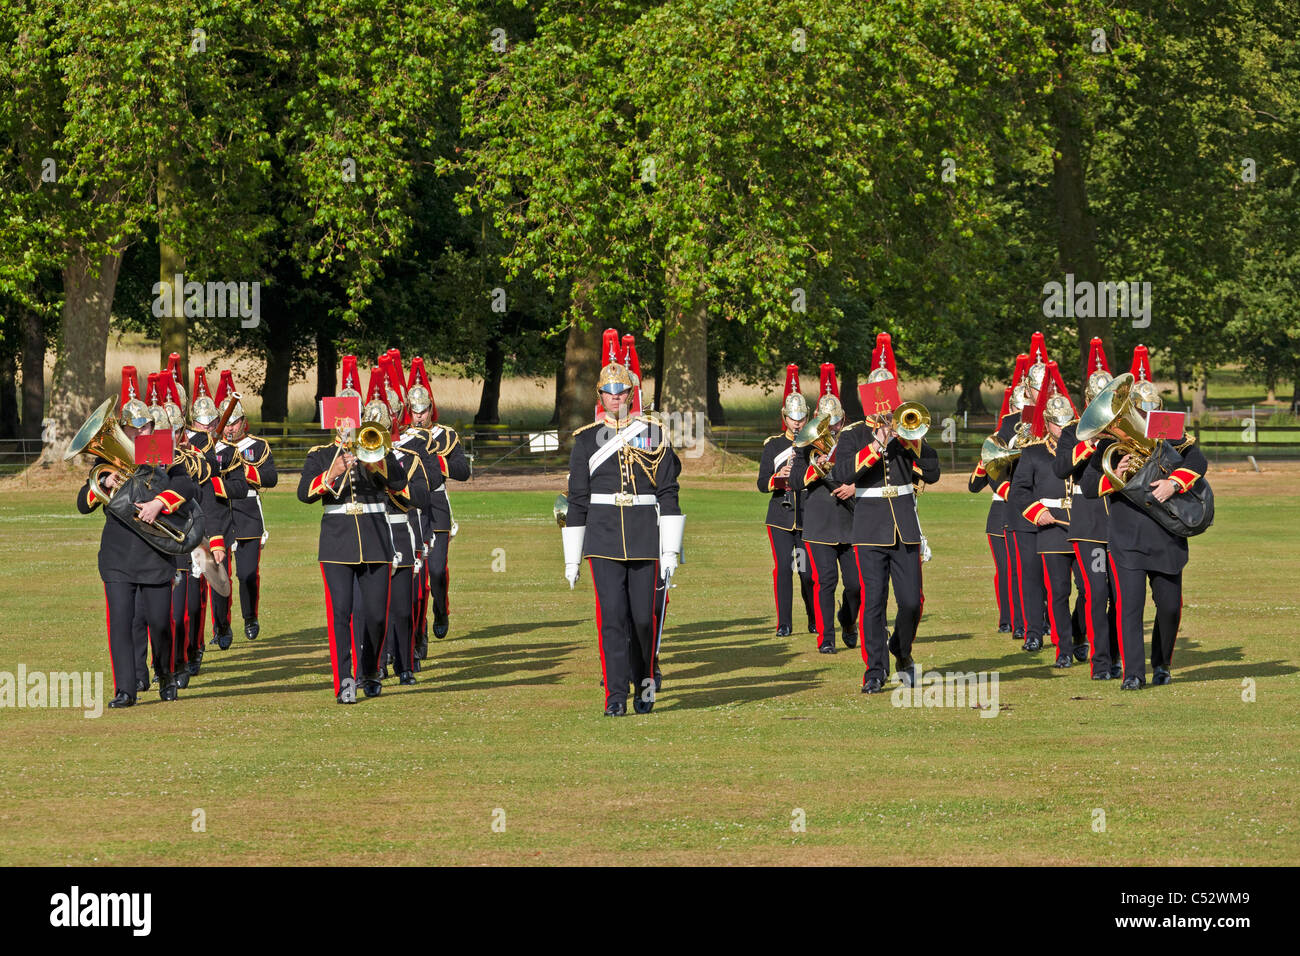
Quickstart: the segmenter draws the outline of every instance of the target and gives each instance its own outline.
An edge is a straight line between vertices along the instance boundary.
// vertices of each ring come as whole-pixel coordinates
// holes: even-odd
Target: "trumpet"
[[[388,430],[373,422],[367,422],[362,425],[356,435],[354,452],[358,460],[368,465],[379,464],[378,471],[386,475],[385,457],[392,451],[393,446],[391,434]]]
[[[1134,376],[1126,372],[1112,380],[1085,409],[1076,429],[1077,438],[1081,441],[1088,441],[1108,432],[1116,437],[1116,442],[1107,449],[1101,461],[1102,469],[1116,487],[1123,487],[1129,478],[1145,465],[1158,446],[1158,441],[1145,436],[1145,418],[1135,405],[1133,396]],[[1121,474],[1118,469],[1118,462],[1125,454],[1132,457],[1129,467]]]
[[[909,440],[920,440],[928,432],[931,422],[931,418],[926,406],[918,402],[905,402],[894,411],[895,430],[900,437]]]

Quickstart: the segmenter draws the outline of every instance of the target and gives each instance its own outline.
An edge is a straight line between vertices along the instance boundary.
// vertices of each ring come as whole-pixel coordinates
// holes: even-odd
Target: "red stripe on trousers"
[[[1025,624],[1025,634],[1028,635],[1028,612],[1026,608],[1023,593],[1023,571],[1021,563],[1019,544],[1019,534],[1011,532],[1014,545],[1016,564],[1016,587],[1019,598],[1019,604],[1022,618]],[[1014,631],[1014,614],[1013,616],[1013,633]]]
[[[1058,629],[1054,615],[1054,604],[1052,592],[1052,580],[1050,576],[1045,554],[1040,556],[1043,570],[1043,577],[1046,589],[1048,614],[1051,631],[1051,637],[1053,645],[1059,648]]]
[[[605,706],[608,707],[610,690],[603,646],[602,619],[598,589],[595,580],[593,559],[588,557],[589,570],[593,583],[593,589],[595,593],[596,623],[598,642],[598,648],[600,657],[605,700]]]
[[[778,583],[779,563],[775,549],[771,526],[767,526],[767,530],[773,561],[773,582],[774,604],[777,611],[778,623],[778,627],[780,624],[780,617],[779,613],[780,609]]]
[[[341,690],[338,663],[331,592],[324,571],[324,565],[322,561],[321,571],[325,595],[328,634],[335,696],[337,697]]]
[[[814,598],[815,620],[818,645],[823,643],[824,628],[820,590],[820,580],[817,565],[810,545],[805,542],[805,553],[811,568],[811,572],[814,584]]]
[[[110,652],[110,670],[114,681],[115,695],[118,689],[112,657],[111,630],[111,608],[108,597],[106,583],[103,586],[105,596],[106,612],[106,627]],[[134,682],[131,688],[126,693],[135,694]]]
[[[1095,656],[1095,638],[1092,614],[1092,595],[1091,584],[1088,573],[1088,566],[1083,560],[1079,542],[1075,541],[1073,545],[1084,588],[1085,612],[1085,628],[1090,650],[1090,658]]]
[[[998,558],[993,543],[993,535],[986,535],[995,567],[994,581],[995,597],[996,604],[998,608],[1000,617],[1003,610],[1003,604],[1000,583],[1000,569],[998,563]]]
[[[1117,638],[1122,668],[1126,669],[1124,653],[1124,639],[1122,596],[1120,589],[1116,567],[1112,556],[1108,555],[1108,560],[1111,570],[1111,578],[1115,593],[1116,611],[1115,618],[1116,622]]]
[[[859,578],[861,599],[859,615],[859,642],[865,667],[869,671],[870,665],[866,636],[865,620],[866,600],[867,593],[862,574],[858,547],[854,545],[853,550]]]

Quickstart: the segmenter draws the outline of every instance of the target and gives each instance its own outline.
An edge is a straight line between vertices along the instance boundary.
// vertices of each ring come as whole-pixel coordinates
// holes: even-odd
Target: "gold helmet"
[[[191,418],[196,424],[206,425],[215,423],[220,416],[214,400],[210,396],[201,395],[195,398],[191,406]]]
[[[1027,388],[1026,384],[1022,382],[1013,389],[1010,404],[1010,410],[1016,413],[1020,412],[1030,404],[1027,392]]]
[[[616,362],[610,362],[603,367],[597,381],[597,391],[612,394],[620,394],[634,388],[634,382],[630,370],[625,366]]]
[[[872,370],[867,379],[867,383],[871,384],[882,381],[893,379],[894,376],[887,368],[879,367]]]
[[[1040,361],[1030,366],[1026,377],[1029,387],[1036,389],[1042,389],[1047,371],[1047,366],[1045,362]]]
[[[1053,394],[1046,401],[1044,407],[1044,416],[1045,420],[1061,427],[1065,427],[1077,419],[1071,402],[1066,396],[1059,394]]]
[[[1104,388],[1108,384],[1113,380],[1113,376],[1108,372],[1099,368],[1089,375],[1085,389],[1085,401],[1090,404]]]
[[[829,416],[829,422],[833,425],[838,424],[844,418],[844,412],[841,402],[834,394],[826,393],[819,399],[815,413],[818,417],[825,415]]]
[[[407,401],[409,409],[414,413],[422,413],[430,408],[432,403],[431,397],[427,389],[420,385],[416,385],[407,390]]]
[[[391,430],[392,414],[386,400],[381,398],[375,398],[365,404],[362,414],[362,422],[373,422]]]
[[[808,403],[801,393],[795,392],[788,396],[783,404],[782,411],[783,415],[792,421],[804,421],[808,416]]]
[[[1141,409],[1145,411],[1160,410],[1162,406],[1162,399],[1158,389],[1155,384],[1147,380],[1142,380],[1134,383],[1131,389],[1131,393]]]

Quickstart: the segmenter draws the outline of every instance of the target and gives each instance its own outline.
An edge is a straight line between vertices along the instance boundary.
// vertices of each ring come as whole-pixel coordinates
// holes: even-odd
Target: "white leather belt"
[[[390,514],[387,515],[387,519],[390,524],[399,525],[404,525],[409,524],[409,517],[405,514]]]
[[[591,504],[615,505],[619,506],[650,505],[657,505],[657,499],[656,495],[635,495],[627,493],[620,493],[616,494],[591,494],[589,500]]]
[[[996,502],[1002,502],[1006,500],[998,493],[994,492],[992,495],[992,500]]]
[[[1062,508],[1066,507],[1062,499],[1058,498],[1052,499],[1040,499],[1039,503],[1048,508]]]
[[[858,488],[855,493],[856,497],[891,498],[913,494],[913,485],[901,485],[899,486],[885,486],[877,488]]]
[[[249,489],[246,496],[248,498],[254,498],[258,497],[258,492],[254,489]]]
[[[386,511],[386,504],[382,502],[366,503],[354,502],[339,504],[332,504],[324,506],[324,514],[329,515],[342,514],[352,516],[367,513],[382,513]]]

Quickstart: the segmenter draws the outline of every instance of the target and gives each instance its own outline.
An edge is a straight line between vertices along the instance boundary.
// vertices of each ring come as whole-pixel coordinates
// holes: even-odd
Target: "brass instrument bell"
[[[931,422],[931,418],[927,408],[919,402],[910,401],[902,404],[894,411],[895,431],[902,438],[909,440],[919,440],[927,433]]]
[[[1077,440],[1088,441],[1108,432],[1116,438],[1115,444],[1108,448],[1101,462],[1104,472],[1117,487],[1123,487],[1129,476],[1141,468],[1156,449],[1158,442],[1145,436],[1145,418],[1136,406],[1133,393],[1134,377],[1131,373],[1124,373],[1111,381],[1084,410],[1076,430]],[[1118,460],[1124,455],[1132,455],[1134,462],[1123,476],[1117,470]]]

